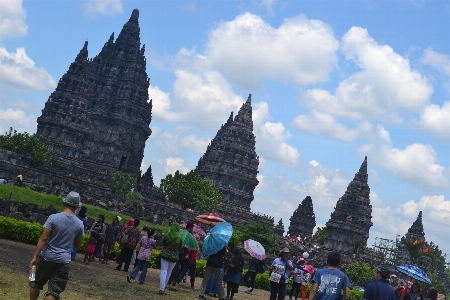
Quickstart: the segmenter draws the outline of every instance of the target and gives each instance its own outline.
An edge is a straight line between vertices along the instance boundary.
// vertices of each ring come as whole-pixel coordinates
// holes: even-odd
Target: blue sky
[[[135,7],[140,10],[141,43],[146,45],[147,72],[151,80],[149,94],[153,101],[152,135],[146,143],[143,172],[151,165],[157,186],[162,177],[179,169],[185,172],[195,167],[210,141],[232,111],[236,112],[251,92],[252,96],[254,129],[257,153],[260,157],[259,180],[251,210],[273,216],[276,222],[282,217],[287,230],[292,213],[306,196],[312,196],[318,226],[323,226],[367,154],[374,226],[370,230],[369,246],[378,237],[394,239],[397,234],[403,236],[422,209],[426,240],[436,242],[449,255],[450,176],[450,4],[446,1],[287,1],[273,0],[251,1],[131,1],[109,0],[47,1],[7,1],[0,1],[0,131],[4,132],[11,126],[20,131],[36,132],[36,120],[49,95],[87,40],[90,59],[97,54],[112,32],[117,35]]]

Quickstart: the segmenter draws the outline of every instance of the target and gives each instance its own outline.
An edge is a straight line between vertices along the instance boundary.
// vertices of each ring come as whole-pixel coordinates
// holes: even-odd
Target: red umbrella
[[[222,222],[226,222],[225,221],[220,215],[214,213],[210,213],[206,212],[194,218],[194,219],[196,222],[210,226],[214,226]]]
[[[206,235],[205,231],[199,226],[195,224],[194,223],[193,234],[194,236],[197,235],[201,238],[204,238]],[[182,223],[180,226],[182,229],[186,229],[187,224],[186,223]]]

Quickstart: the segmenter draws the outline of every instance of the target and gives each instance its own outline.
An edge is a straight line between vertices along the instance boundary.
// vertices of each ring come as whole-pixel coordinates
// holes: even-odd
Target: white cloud
[[[444,140],[450,140],[450,101],[446,101],[441,108],[435,104],[431,104],[426,107],[421,114],[420,119],[419,125],[424,129],[430,131],[436,138]]]
[[[418,143],[411,144],[402,149],[393,147],[388,131],[381,125],[377,125],[377,132],[379,141],[361,146],[358,150],[362,154],[369,155],[374,164],[381,166],[388,171],[399,180],[409,182],[421,188],[428,189],[443,187],[447,186],[449,182],[445,175],[446,167],[437,164],[437,155],[432,146]]]
[[[266,102],[263,101],[258,103],[253,103],[253,117],[254,133],[256,137],[256,146],[258,155],[259,155],[282,164],[286,166],[293,167],[297,165],[300,158],[300,154],[297,149],[288,144],[287,141],[291,134],[284,126],[282,122],[274,123],[265,120],[270,119],[269,107]]]
[[[40,91],[43,91],[47,89],[56,87],[56,83],[52,76],[43,68],[36,67],[34,61],[28,57],[24,48],[17,48],[15,53],[10,53],[4,48],[0,46],[0,83],[9,86],[19,89],[25,88],[26,89],[32,89]]]
[[[433,51],[433,49],[431,48],[427,48],[424,52],[424,54],[420,61],[423,63],[429,65],[438,70],[442,73],[447,76],[450,76],[450,55],[441,54],[437,52]]]
[[[315,167],[319,165],[319,163],[317,161],[313,160],[309,162],[309,164]]]
[[[181,119],[181,120],[186,118],[186,114],[177,113],[172,111],[171,101],[170,97],[170,93],[164,92],[157,87],[150,86],[148,90],[149,95],[149,99],[152,99],[152,115],[155,120],[173,121],[177,121]]]
[[[328,80],[328,75],[334,68],[337,62],[336,50],[338,49],[338,41],[334,38],[331,28],[326,24],[318,20],[310,20],[302,15],[286,19],[279,28],[274,28],[259,17],[250,13],[245,13],[228,22],[224,22],[211,32],[205,53],[205,63],[220,72],[228,79],[234,83],[253,90],[258,89],[262,86],[264,78],[274,78],[278,80],[304,85]]]
[[[150,138],[152,142],[152,148],[156,148],[159,152],[165,155],[176,156],[181,156],[187,152],[187,151],[191,151],[201,156],[206,150],[207,146],[210,142],[210,139],[198,137],[192,134],[186,135],[187,128],[181,126],[177,126],[172,133],[167,131],[163,131],[156,127],[153,128],[153,132]]]
[[[167,174],[173,174],[178,170],[182,173],[184,174],[190,171],[190,169],[184,166],[183,167],[184,161],[184,159],[175,157],[170,157],[166,159],[166,165],[165,170]]]
[[[372,126],[369,122],[364,122],[358,125],[357,129],[349,129],[344,125],[337,122],[335,118],[331,115],[323,113],[317,111],[313,111],[308,115],[299,115],[294,119],[293,124],[300,129],[316,134],[320,134],[332,137],[336,139],[341,140],[347,142],[352,142],[359,138],[363,134],[371,130]]]
[[[25,36],[27,32],[27,26],[25,23],[26,13],[22,5],[22,0],[2,0],[0,3],[0,39],[12,37],[18,37]]]
[[[174,84],[174,96],[171,105],[175,110],[180,112],[178,115],[178,120],[186,121],[192,124],[196,124],[205,129],[215,132],[220,128],[221,124],[225,123],[231,111],[237,111],[245,100],[242,97],[235,94],[231,86],[218,72],[208,71],[196,73],[179,69],[174,72],[177,78]]]
[[[36,131],[36,125],[37,127],[36,118],[34,115],[28,115],[24,110],[18,109],[13,109],[9,108],[5,110],[0,110],[0,134],[3,134],[8,131],[10,127],[11,127],[19,132],[27,131],[28,133],[32,133]]]
[[[117,13],[122,14],[123,12],[122,1],[120,0],[85,0],[84,5],[84,10],[85,14],[93,16],[94,15],[98,13],[98,14],[109,15],[113,15]]]
[[[402,122],[401,111],[420,112],[427,104],[433,91],[426,78],[416,71],[411,69],[409,61],[395,52],[392,48],[386,45],[380,45],[373,40],[366,29],[353,26],[342,38],[341,50],[347,60],[353,61],[362,71],[355,73],[340,83],[333,96],[327,91],[319,89],[311,89],[305,93],[303,101],[307,106],[314,110],[340,117],[345,117],[357,120],[363,120],[376,118],[396,122]]]

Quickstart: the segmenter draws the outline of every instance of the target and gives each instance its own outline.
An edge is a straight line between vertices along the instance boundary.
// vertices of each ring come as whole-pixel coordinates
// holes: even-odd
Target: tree
[[[31,158],[31,166],[35,167],[39,167],[47,165],[50,161],[52,151],[49,148],[49,142],[42,139],[43,138],[35,135],[36,134],[31,135],[27,132],[21,133],[16,133],[18,132],[11,127],[10,126],[10,130],[3,135],[0,135],[0,149],[8,150],[14,152],[19,153],[30,154]]]
[[[130,191],[125,195],[126,201],[125,203],[134,207],[135,212],[137,215],[138,207],[139,206],[140,206],[142,202],[142,197],[140,193],[132,191]]]
[[[404,244],[410,256],[411,264],[415,264],[418,258],[422,256],[423,256],[422,247],[424,243],[423,241],[414,241],[410,238],[402,238],[401,242]]]
[[[112,193],[125,197],[127,193],[129,193],[131,190],[134,184],[135,180],[134,176],[130,174],[125,172],[118,171],[113,173],[112,172],[109,182],[109,188]]]
[[[161,182],[159,189],[160,193],[169,201],[181,205],[184,209],[189,208],[199,212],[211,211],[215,209],[220,200],[223,196],[221,192],[209,181],[201,177],[198,172],[197,168],[192,170],[186,174],[182,174],[177,170],[174,175],[168,174]]]
[[[345,270],[345,272],[351,281],[357,286],[364,287],[369,281],[373,279],[374,275],[375,269],[372,268],[367,264],[363,262],[352,262]]]
[[[279,243],[281,242],[281,238],[273,233],[273,226],[265,221],[251,221],[245,224],[236,225],[234,229],[241,233],[242,237],[242,242],[248,239],[252,239],[259,242],[265,249],[267,253],[278,254],[279,250],[280,252]]]
[[[317,241],[320,245],[323,245],[324,243],[327,231],[327,228],[325,227],[318,227],[316,231],[313,236],[313,239]]]

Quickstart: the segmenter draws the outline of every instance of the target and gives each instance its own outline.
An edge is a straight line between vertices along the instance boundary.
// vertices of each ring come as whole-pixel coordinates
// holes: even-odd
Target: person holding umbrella
[[[161,245],[163,246],[163,250],[161,252],[161,260],[160,283],[160,289],[158,293],[162,296],[165,292],[165,288],[171,275],[173,269],[178,259],[179,251],[180,253],[183,247],[181,234],[179,234],[180,230],[180,225],[177,223],[173,223],[171,228],[164,236],[161,241]]]
[[[255,280],[257,273],[257,267],[260,262],[259,260],[253,257],[252,256],[249,262],[249,265],[247,273],[244,275],[243,280],[248,288],[245,292],[245,293],[250,294],[252,293],[254,286]],[[250,282],[249,284],[248,278],[250,278]]]
[[[216,253],[208,257],[205,271],[198,297],[200,299],[206,299],[204,295],[206,288],[206,286],[212,274],[214,274],[215,282],[218,293],[220,299],[224,300],[225,294],[223,283],[222,270],[223,262],[223,258],[226,252],[226,247],[224,244],[224,247]]]
[[[412,285],[409,293],[404,293],[400,298],[400,300],[423,300],[423,296],[420,292],[420,284],[416,282],[412,284]]]
[[[179,273],[178,277],[174,283],[173,284],[174,287],[179,285],[179,284],[183,279],[183,278],[188,270],[189,271],[191,288],[193,290],[195,290],[194,283],[195,283],[196,271],[196,263],[198,246],[197,245],[197,249],[193,249],[187,248],[187,261],[184,263],[180,273]],[[188,222],[186,226],[186,230],[191,234],[193,233],[194,225],[192,222]]]

